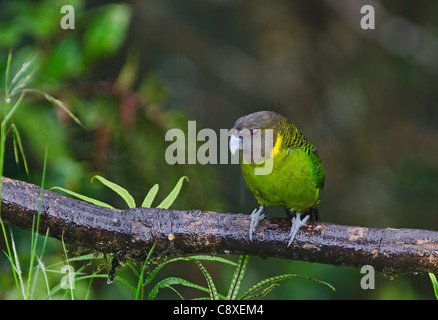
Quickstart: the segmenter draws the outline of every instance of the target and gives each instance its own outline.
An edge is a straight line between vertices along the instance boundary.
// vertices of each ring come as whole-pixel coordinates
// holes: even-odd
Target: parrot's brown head
[[[243,158],[249,162],[254,162],[258,163],[264,159],[275,156],[280,151],[282,143],[282,132],[289,122],[286,118],[275,112],[271,111],[259,111],[239,118],[235,123],[231,137],[230,136],[229,146],[231,153],[234,154],[239,150],[241,153]]]

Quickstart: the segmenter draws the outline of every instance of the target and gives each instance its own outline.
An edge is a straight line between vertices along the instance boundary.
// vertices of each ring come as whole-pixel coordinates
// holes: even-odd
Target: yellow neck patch
[[[272,157],[273,157],[277,156],[281,149],[282,139],[282,137],[280,133],[278,133],[277,136],[274,147],[272,151]]]

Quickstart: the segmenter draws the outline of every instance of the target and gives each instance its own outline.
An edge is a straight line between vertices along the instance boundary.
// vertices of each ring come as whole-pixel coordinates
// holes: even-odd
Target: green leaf
[[[181,257],[177,257],[179,258],[175,258],[167,260],[163,262],[156,267],[151,271],[145,281],[145,285],[149,284],[154,279],[156,275],[160,270],[162,268],[167,264],[173,262],[183,260],[185,260],[185,258]]]
[[[24,90],[22,94],[26,93],[24,92],[29,92],[37,94],[41,94],[48,102],[52,103],[60,108],[65,112],[79,125],[83,128],[86,129],[84,126],[76,116],[72,113],[67,105],[63,102],[44,92],[40,90],[31,88],[28,88]]]
[[[100,201],[77,193],[61,187],[52,187],[50,190],[56,189],[54,190],[59,190],[66,193],[79,199],[93,204],[101,207],[105,207],[107,208],[114,209],[114,207],[106,203]]]
[[[204,255],[194,255],[196,256],[182,257],[178,257],[171,259],[165,261],[160,264],[151,271],[145,281],[145,285],[149,284],[155,277],[158,272],[167,264],[178,261],[188,261],[201,260],[214,261],[233,265],[235,267],[236,263],[230,260],[224,258],[212,256]]]
[[[46,100],[54,104],[60,108],[66,113],[79,125],[83,128],[86,129],[84,126],[76,116],[72,113],[67,105],[63,102],[46,93],[44,93],[42,92]]]
[[[259,282],[250,288],[244,293],[241,295],[239,299],[252,299],[261,295],[259,294],[255,294],[255,292],[264,288],[271,285],[281,281],[294,278],[298,278],[312,280],[318,283],[324,284],[331,288],[331,289],[335,291],[335,288],[329,284],[323,281],[309,277],[295,274],[284,274],[265,279]],[[268,291],[270,291],[274,288],[272,288]]]
[[[184,298],[176,289],[171,286],[168,286],[168,288],[175,292],[180,298],[182,300],[184,300]]]
[[[244,255],[241,255],[238,261],[235,269],[234,272],[229,290],[227,296],[227,300],[235,300],[238,292],[248,263],[249,257],[248,255],[242,256]]]
[[[254,294],[245,299],[247,300],[264,297],[271,292],[274,288],[279,286],[279,284],[275,283],[272,284],[267,286],[257,294]]]
[[[24,89],[18,100],[14,105],[11,110],[7,113],[1,124],[2,126],[6,126],[7,123],[18,108],[20,106],[22,99],[23,99],[26,92],[25,93]]]
[[[438,300],[438,282],[436,277],[433,273],[429,273],[429,276],[432,282],[433,287],[436,299]]]
[[[11,97],[15,95],[16,93],[25,88],[27,84],[31,81],[36,69],[33,65],[36,59],[36,55],[35,55],[25,60],[18,72],[16,73],[9,86],[8,91],[9,89],[8,95]]]
[[[185,257],[184,259],[188,261],[193,260],[202,260],[219,262],[232,265],[234,266],[238,265],[236,263],[228,259],[216,256],[202,255],[197,255],[193,256]]]
[[[11,82],[11,86],[15,84],[19,84],[24,78],[29,70],[31,71],[35,70],[31,68],[36,59],[36,55],[31,56],[33,57],[28,57],[21,66],[17,73],[15,75]]]
[[[23,160],[24,167],[27,175],[29,178],[29,173],[28,166],[26,158],[23,147],[21,138],[19,133],[18,130],[14,124],[11,125],[11,126],[13,130],[13,139],[14,151],[15,159],[18,165],[18,151],[17,149],[19,149],[21,156]],[[18,148],[17,147],[18,144]]]
[[[152,300],[155,299],[155,298],[158,293],[159,289],[166,287],[170,287],[172,285],[182,285],[193,288],[198,289],[205,292],[209,292],[209,289],[186,280],[178,277],[170,277],[162,280],[154,286],[154,288],[150,291],[148,296],[148,300]]]
[[[157,184],[155,184],[149,191],[144,200],[141,206],[145,208],[150,208],[155,197],[159,189],[159,185]]]
[[[208,286],[209,290],[210,298],[212,300],[219,300],[219,296],[215,285],[211,276],[205,268],[199,261],[195,260],[194,261],[198,266],[204,275],[207,281]]]
[[[55,43],[53,45],[45,60],[44,75],[55,83],[65,81],[66,78],[80,78],[82,73],[88,68],[83,63],[82,45],[79,34],[69,33],[64,36]]]
[[[136,207],[135,202],[133,198],[126,189],[98,175],[96,175],[90,180],[92,181],[95,179],[97,179],[106,186],[111,189],[124,199],[127,204],[129,208],[134,208]]]
[[[181,189],[184,180],[185,178],[188,182],[189,181],[188,177],[184,176],[179,179],[179,180],[172,191],[170,193],[157,207],[158,208],[168,209],[173,203],[176,199]]]
[[[33,222],[31,232],[32,230],[31,245],[31,251],[29,267],[27,286],[25,299],[27,299],[31,296],[30,293],[30,288],[32,276],[34,260],[36,256],[37,245],[39,233],[39,227],[40,221],[43,196],[43,190],[44,192],[46,174],[47,162],[48,146],[46,145],[44,157],[42,177],[40,186],[40,190],[38,210],[38,213],[35,224],[35,215]]]
[[[105,279],[109,276],[106,274],[93,274],[91,275],[87,275],[78,277],[74,277],[75,282],[81,281],[82,280],[98,278],[103,278]],[[115,281],[120,281],[120,282],[125,284],[134,294],[135,292],[135,288],[130,282],[123,278],[119,276],[115,276]],[[61,285],[60,283],[58,284],[52,288],[50,294],[43,298],[45,300],[49,299],[61,290]]]
[[[84,42],[83,47],[85,56],[89,62],[95,59],[104,57],[115,53],[124,43],[131,19],[132,13],[130,5],[122,3],[120,4],[111,4],[101,7],[99,13],[96,17],[87,27],[84,36]]]
[[[149,251],[147,256],[143,264],[142,263],[141,273],[140,275],[137,283],[137,287],[135,295],[135,300],[138,300],[142,291],[142,288],[144,276],[146,269],[147,264],[149,260],[156,245],[156,242],[154,242],[154,243]]]
[[[57,266],[72,262],[79,261],[83,261],[92,260],[92,261],[103,258],[103,254],[101,253],[100,253],[97,255],[93,253],[88,254],[75,257],[68,258],[50,265],[45,268],[50,269],[52,269]]]
[[[5,75],[5,100],[6,102],[9,98],[9,81],[10,69],[12,58],[12,50],[10,49],[9,51],[6,68]]]

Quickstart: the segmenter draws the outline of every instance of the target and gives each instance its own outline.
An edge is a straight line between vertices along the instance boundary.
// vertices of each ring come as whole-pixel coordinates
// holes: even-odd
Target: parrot
[[[230,152],[234,155],[239,152],[241,168],[246,185],[258,202],[259,207],[252,212],[249,234],[249,240],[253,242],[253,235],[259,223],[266,217],[264,213],[266,207],[277,206],[284,206],[287,216],[292,217],[292,224],[288,237],[288,247],[290,246],[300,228],[310,220],[319,221],[318,207],[319,201],[319,192],[323,189],[325,177],[322,163],[315,147],[287,118],[273,111],[260,111],[240,117],[235,123],[230,133],[229,146]],[[271,161],[271,171],[267,174],[257,174],[256,169],[264,165],[260,160]],[[259,155],[254,152],[258,149]]]

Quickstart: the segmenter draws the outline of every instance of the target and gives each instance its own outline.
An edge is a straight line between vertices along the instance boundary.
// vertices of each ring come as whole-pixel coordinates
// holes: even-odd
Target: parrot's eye
[[[256,136],[260,134],[260,129],[252,129],[251,132],[251,136]]]

